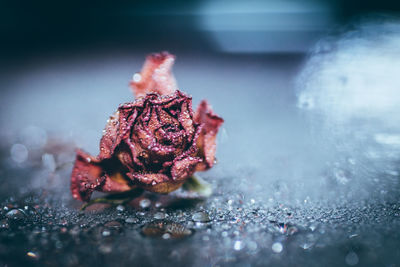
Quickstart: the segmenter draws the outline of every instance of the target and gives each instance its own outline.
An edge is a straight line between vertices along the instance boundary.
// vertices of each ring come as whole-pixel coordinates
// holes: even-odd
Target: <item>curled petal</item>
[[[106,127],[103,131],[103,135],[100,141],[100,147],[99,160],[108,159],[112,157],[114,153],[116,148],[120,145],[123,139],[128,139],[131,127],[139,112],[142,108],[141,105],[144,104],[140,101],[135,101],[135,102],[122,105],[117,110],[107,121]]]
[[[94,157],[93,157],[81,150],[77,150],[77,154],[75,163],[71,177],[71,191],[74,198],[83,201],[89,201],[94,190],[105,192],[124,192],[132,189],[132,188],[120,173],[116,172],[111,175],[105,174],[103,166],[103,162]]]
[[[99,157],[100,159],[111,158],[112,155],[116,147],[120,142],[119,133],[119,111],[117,111],[111,116],[107,122],[105,129],[103,131],[103,135],[100,142],[100,152]]]
[[[185,130],[187,132],[188,136],[192,136],[195,131],[195,128],[193,120],[192,104],[192,100],[193,99],[189,98],[182,104],[181,109],[181,110],[178,117],[181,124]]]
[[[216,146],[216,136],[220,127],[224,121],[223,119],[214,113],[211,107],[204,99],[199,105],[194,117],[195,122],[201,124],[202,126],[201,132],[197,140],[198,154],[202,159],[203,157],[203,162],[199,164],[196,168],[197,171],[200,171],[208,169],[212,167],[214,163],[215,158]]]
[[[83,150],[77,150],[77,154],[74,166],[71,177],[71,188],[72,196],[76,199],[84,201],[88,201],[93,191],[99,188],[104,182],[105,178],[103,175],[103,171],[100,165],[99,160],[82,151]]]
[[[198,157],[192,157],[190,156],[175,162],[171,170],[171,174],[173,179],[176,180],[183,180],[190,176],[195,172],[196,166],[198,163],[202,162],[202,159]]]
[[[161,95],[167,95],[173,93],[177,88],[176,81],[171,71],[173,65],[175,60],[175,56],[170,54],[167,52],[163,52],[161,53],[157,53],[147,56],[146,60],[142,69],[140,73],[136,73],[131,81],[130,85],[136,98],[143,96],[149,93],[157,93]]]

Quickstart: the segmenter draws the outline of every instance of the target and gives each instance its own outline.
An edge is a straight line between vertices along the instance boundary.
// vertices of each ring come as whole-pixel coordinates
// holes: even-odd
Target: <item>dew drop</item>
[[[161,212],[158,212],[154,214],[154,219],[159,219],[160,220],[165,218],[166,217],[165,213]]]
[[[130,217],[126,219],[125,220],[126,223],[130,223],[134,224],[139,222],[139,220],[138,219],[133,217]]]
[[[33,252],[29,251],[28,253],[27,251],[27,256],[31,258],[36,259],[38,258],[38,254],[37,254]]]
[[[211,221],[207,213],[203,212],[197,212],[193,214],[192,219],[193,221],[198,222],[207,222]]]
[[[244,245],[242,241],[235,241],[234,246],[234,250],[238,251],[243,249]]]
[[[146,209],[146,208],[150,207],[151,203],[151,201],[149,199],[145,198],[141,200],[140,199],[139,205],[142,209]]]
[[[102,236],[105,237],[112,235],[110,234],[112,233],[108,230],[104,230],[102,233]]]
[[[278,242],[277,242],[273,244],[272,247],[271,246],[273,252],[278,253],[282,252],[283,248],[282,244]]]
[[[125,211],[125,207],[122,205],[118,205],[116,208],[117,211],[121,212]]]
[[[170,239],[171,235],[168,233],[166,233],[162,235],[162,238],[165,239]]]

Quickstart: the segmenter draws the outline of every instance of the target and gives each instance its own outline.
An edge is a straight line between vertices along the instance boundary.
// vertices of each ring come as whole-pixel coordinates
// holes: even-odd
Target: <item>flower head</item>
[[[151,74],[147,73],[166,67],[159,67],[165,63],[165,58],[172,55],[166,54],[148,56],[144,69],[146,80],[139,89],[137,83],[132,86],[139,96],[146,92],[145,96],[137,98],[134,102],[121,105],[113,116],[109,119],[100,142],[100,152],[97,157],[93,157],[81,150],[77,150],[77,155],[71,178],[71,190],[74,198],[85,201],[90,200],[91,195],[94,190],[105,192],[124,192],[138,187],[152,192],[166,193],[176,190],[196,171],[206,170],[213,167],[216,147],[215,141],[218,130],[224,120],[215,115],[206,101],[202,101],[194,115],[192,108],[192,98],[175,89],[168,95],[163,94],[176,86],[175,82],[169,84],[157,82],[159,72]],[[172,78],[170,69],[166,73]],[[156,85],[160,85],[159,90],[154,89]],[[166,80],[171,80],[167,76]]]

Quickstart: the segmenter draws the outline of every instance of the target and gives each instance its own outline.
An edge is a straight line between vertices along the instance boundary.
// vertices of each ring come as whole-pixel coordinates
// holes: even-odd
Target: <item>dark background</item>
[[[114,46],[132,49],[143,47],[147,49],[183,49],[187,50],[196,49],[208,51],[213,51],[215,48],[208,38],[207,32],[199,28],[195,21],[197,16],[196,12],[206,1],[151,1],[85,1],[0,1],[0,21],[1,49],[0,54],[2,58],[11,60],[37,54],[52,52],[56,53],[68,50],[90,50],[106,46]],[[396,1],[383,0],[379,1],[344,0],[340,1],[316,1],[327,7],[333,18],[333,25],[343,25],[365,14],[375,13],[396,14],[400,9],[400,3]],[[251,1],[246,5],[250,6],[255,2],[267,8],[271,4],[261,1]],[[216,1],[227,7],[241,1]],[[295,3],[309,3],[309,1],[291,1]],[[279,5],[279,1],[275,1],[275,6]]]

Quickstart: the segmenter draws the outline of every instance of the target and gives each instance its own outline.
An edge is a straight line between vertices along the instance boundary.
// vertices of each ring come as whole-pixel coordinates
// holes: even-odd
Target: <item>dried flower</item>
[[[148,55],[142,69],[140,73],[135,73],[132,80],[130,84],[133,92],[136,97],[140,97],[144,96],[149,93],[157,93],[161,95],[167,95],[171,94],[178,89],[175,79],[171,71],[173,65],[176,57],[166,52],[161,53],[155,53]]]
[[[138,188],[161,193],[167,193],[178,189],[194,172],[208,169],[212,167],[215,159],[215,139],[219,128],[224,120],[214,114],[207,102],[203,100],[194,115],[192,109],[192,98],[176,89],[176,84],[170,69],[173,63],[174,57],[166,53],[149,55],[140,75],[144,80],[131,83],[135,93],[141,96],[136,101],[121,105],[115,114],[111,116],[105,128],[103,137],[100,142],[100,153],[96,158],[81,150],[77,150],[77,155],[71,178],[71,189],[74,198],[85,201],[89,201],[93,191],[110,192],[123,192]],[[161,72],[164,78],[160,78]]]

